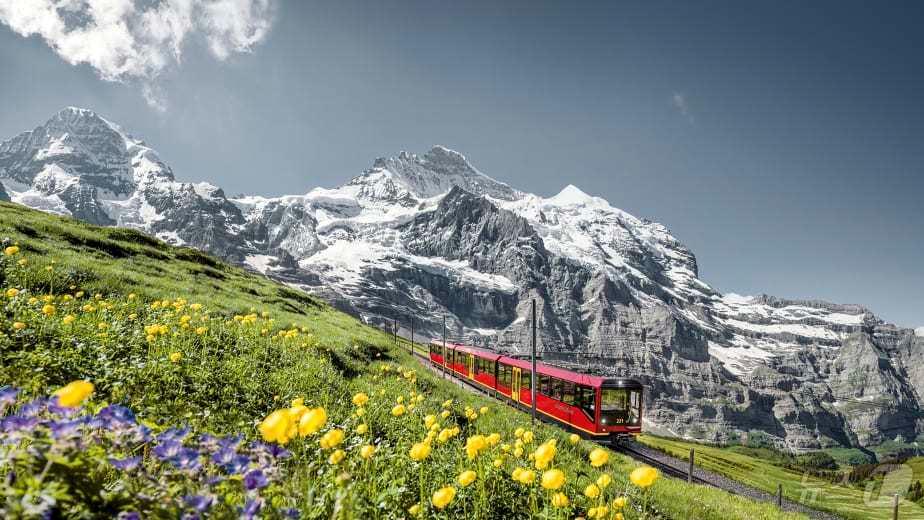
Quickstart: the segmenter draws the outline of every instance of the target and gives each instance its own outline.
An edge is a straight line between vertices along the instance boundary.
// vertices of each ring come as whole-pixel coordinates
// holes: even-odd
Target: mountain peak
[[[605,200],[588,194],[572,184],[568,184],[556,195],[546,200],[554,205],[563,206],[575,206],[603,204],[607,204]]]

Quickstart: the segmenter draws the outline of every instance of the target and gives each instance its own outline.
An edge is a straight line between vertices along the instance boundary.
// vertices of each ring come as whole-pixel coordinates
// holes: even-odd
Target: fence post
[[[694,459],[695,455],[694,454],[694,450],[692,447],[689,452],[689,462],[687,476],[688,483],[693,483]]]
[[[893,514],[892,516],[893,520],[898,520],[899,516],[899,495],[900,494],[896,493],[893,498]]]
[[[783,488],[781,483],[778,483],[777,496],[777,504],[780,509],[782,509],[783,501]]]

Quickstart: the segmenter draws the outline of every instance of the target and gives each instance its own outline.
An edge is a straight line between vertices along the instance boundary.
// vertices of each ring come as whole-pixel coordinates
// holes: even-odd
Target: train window
[[[563,396],[562,401],[567,404],[571,405],[575,404],[575,383],[566,380],[563,384]]]
[[[551,396],[551,380],[550,376],[545,375],[541,375],[539,383],[539,392],[547,396]]]
[[[628,406],[628,392],[624,389],[610,389],[612,388],[603,390],[601,402],[601,411],[606,412],[614,411],[623,412],[627,410]]]
[[[596,392],[594,388],[581,385],[576,386],[575,404],[578,406],[591,418],[595,418],[595,404]]]
[[[552,398],[556,400],[562,400],[563,386],[563,380],[556,378],[551,378],[552,382],[551,393],[548,395]]]
[[[630,390],[629,407],[628,423],[634,425],[639,424],[641,419],[641,392],[637,390]]]
[[[529,391],[531,388],[531,371],[521,371],[521,390]]]
[[[512,368],[508,365],[503,365],[501,371],[502,369],[501,378],[501,384],[506,387],[511,387]]]

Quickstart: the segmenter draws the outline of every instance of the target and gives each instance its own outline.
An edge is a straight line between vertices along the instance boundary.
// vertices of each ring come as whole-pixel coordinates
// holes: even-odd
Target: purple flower
[[[205,495],[189,495],[183,498],[187,506],[200,513],[204,512],[210,508],[213,502],[213,497]]]
[[[0,422],[0,429],[7,433],[22,432],[22,431],[31,432],[40,422],[38,418],[18,415],[13,415],[3,418]]]
[[[129,408],[119,405],[109,405],[99,411],[96,417],[101,427],[109,429],[115,426],[126,426],[136,424],[136,418],[134,414]]]
[[[254,518],[258,514],[261,509],[263,505],[263,500],[259,498],[255,499],[248,499],[245,504],[241,511],[241,517],[250,520]]]
[[[197,450],[190,448],[182,448],[170,461],[177,469],[195,471],[201,468],[200,454]]]
[[[245,474],[243,482],[246,489],[251,490],[264,488],[269,484],[268,480],[262,471],[258,470],[252,470]]]
[[[176,457],[177,455],[183,447],[181,443],[175,440],[167,440],[161,442],[154,447],[153,452],[155,456],[162,460],[170,460]]]
[[[230,448],[225,448],[218,451],[212,455],[212,461],[221,467],[226,473],[233,474],[239,474],[246,470],[250,463],[250,458],[239,454],[234,450]]]
[[[296,519],[300,518],[301,515],[299,510],[295,508],[288,508],[283,510],[283,516],[287,518]]]
[[[120,512],[117,518],[120,520],[141,520],[141,515],[137,512],[132,511],[130,512]]]
[[[48,424],[52,435],[55,439],[60,439],[77,436],[81,435],[80,425],[81,427],[86,421],[82,418],[71,420],[54,421]]]
[[[34,417],[36,416],[46,409],[49,400],[45,398],[38,398],[23,405],[19,410],[19,414],[25,417]],[[58,398],[54,398],[55,402]]]
[[[182,441],[190,433],[190,429],[188,427],[184,428],[172,428],[165,431],[156,437],[160,442],[166,441]]]
[[[18,395],[20,390],[14,387],[7,386],[0,389],[0,410],[7,406],[14,404]]]
[[[140,463],[143,457],[139,456],[135,456],[122,459],[109,458],[110,464],[115,468],[122,471],[130,471],[136,468]]]

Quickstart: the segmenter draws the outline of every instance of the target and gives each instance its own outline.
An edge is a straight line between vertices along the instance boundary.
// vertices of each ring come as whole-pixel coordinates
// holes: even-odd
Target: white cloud
[[[155,80],[165,70],[182,62],[183,48],[191,36],[203,38],[211,52],[217,59],[224,60],[234,53],[248,52],[265,37],[271,26],[275,0],[0,0],[0,21],[22,36],[40,36],[68,64],[87,64],[94,68],[103,80],[119,82],[137,80],[141,82],[143,95],[153,107],[163,106],[163,96]]]
[[[691,113],[687,98],[685,94],[678,92],[674,92],[671,98],[671,103],[674,108],[682,115],[687,118],[691,122],[693,122],[693,117]]]
[[[924,327],[917,327],[919,328],[915,329],[915,334],[920,337],[924,337]]]

